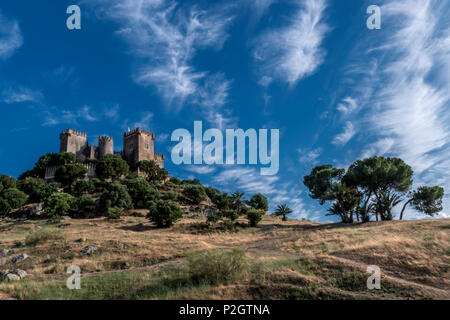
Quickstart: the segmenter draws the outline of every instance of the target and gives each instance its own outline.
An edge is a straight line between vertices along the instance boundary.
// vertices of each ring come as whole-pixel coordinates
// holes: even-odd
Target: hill
[[[256,228],[248,227],[245,219],[230,229],[223,221],[207,229],[203,218],[193,216],[185,217],[169,229],[157,229],[144,216],[144,210],[131,210],[118,221],[110,220],[103,217],[91,219],[75,219],[66,217],[57,225],[41,220],[2,220],[0,226],[0,249],[13,249],[4,260],[5,264],[0,269],[20,268],[28,272],[28,277],[20,281],[0,283],[0,298],[23,299],[450,299],[450,246],[449,242],[450,220],[397,221],[373,222],[362,224],[324,224],[290,220],[284,223],[278,218],[266,215]],[[66,288],[67,268],[71,265],[78,265],[82,270],[81,290],[70,290]],[[368,265],[378,265],[382,271],[381,290],[367,290],[366,282],[369,275],[366,271]],[[13,265],[12,257],[25,252],[30,257],[19,263]],[[99,248],[89,256],[79,252],[90,244]],[[234,247],[242,249],[243,257],[239,250],[231,251]]]

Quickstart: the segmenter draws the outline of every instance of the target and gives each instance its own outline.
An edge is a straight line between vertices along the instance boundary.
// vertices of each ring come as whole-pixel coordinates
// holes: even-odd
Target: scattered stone
[[[11,250],[6,249],[2,249],[0,252],[0,257],[7,257],[7,256],[10,251]]]
[[[71,225],[67,223],[68,224],[61,224],[57,227],[60,228],[65,228]]]
[[[128,262],[124,262],[120,265],[120,269],[122,270],[126,270],[130,268],[130,264]]]
[[[28,255],[24,253],[21,254],[13,258],[12,261],[15,265],[16,264],[21,262],[28,258]]]
[[[0,282],[5,280],[10,281],[15,281],[20,280],[26,277],[27,276],[27,272],[23,270],[19,269],[14,269],[16,270],[4,270],[0,271]]]
[[[126,249],[130,247],[131,246],[127,243],[123,243],[123,248]]]
[[[96,251],[98,250],[98,247],[94,245],[91,245],[87,246],[80,251],[81,254],[84,255],[91,255]]]
[[[85,242],[88,240],[84,237],[80,238],[74,241],[77,242]]]

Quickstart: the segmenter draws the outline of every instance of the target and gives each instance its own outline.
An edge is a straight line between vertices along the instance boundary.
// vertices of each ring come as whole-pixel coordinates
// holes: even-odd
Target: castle
[[[153,160],[162,168],[164,168],[164,155],[159,153],[154,152],[154,143],[155,137],[154,133],[139,128],[124,133],[123,138],[123,150],[118,152],[114,152],[114,141],[112,137],[104,136],[98,137],[98,146],[90,145],[87,139],[87,133],[71,129],[67,129],[60,134],[60,153],[67,152],[75,154],[78,163],[85,163],[87,159],[95,159],[100,160],[107,155],[119,154],[127,162],[132,170],[137,169],[137,165],[140,161],[147,160]],[[52,180],[58,167],[50,167],[46,169],[45,180]],[[88,170],[88,177],[95,177],[95,167],[91,164],[84,164]]]

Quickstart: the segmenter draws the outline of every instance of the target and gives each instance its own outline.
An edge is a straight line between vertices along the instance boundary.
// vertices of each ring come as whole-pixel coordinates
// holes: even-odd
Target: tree
[[[389,191],[392,198],[394,192],[401,195],[407,192],[410,188],[412,184],[412,178],[413,172],[412,168],[399,158],[372,157],[363,160],[359,160],[350,166],[342,181],[347,185],[359,188],[363,191],[365,198],[363,206],[366,210],[373,195],[375,198],[375,202],[379,202],[378,209],[384,208],[382,203],[383,192]],[[377,222],[379,219],[380,211],[376,210],[375,213]],[[390,213],[383,212],[386,217]]]
[[[99,178],[103,180],[110,179],[115,180],[129,173],[129,166],[125,160],[118,156],[114,155],[107,155],[101,160],[97,162],[96,169],[96,173]]]
[[[43,209],[49,217],[59,218],[68,214],[71,208],[73,208],[76,204],[76,198],[69,194],[65,193],[54,193],[44,201]]]
[[[237,211],[238,215],[241,215],[241,211],[243,206],[245,202],[244,193],[241,193],[237,191],[231,195],[231,199],[232,207]]]
[[[6,201],[10,208],[13,209],[19,208],[26,204],[27,200],[27,195],[23,192],[15,188],[10,188],[2,191],[0,198],[1,198]]]
[[[321,205],[328,201],[333,201],[332,206],[329,210],[329,215],[338,215],[344,223],[352,223],[359,203],[360,195],[355,187],[347,186],[342,180],[346,170],[334,168],[330,165],[321,165],[312,169],[310,175],[304,177],[304,183],[308,188],[310,192],[310,196],[314,199],[318,199]]]
[[[83,166],[75,163],[76,164],[68,164],[64,165],[57,170],[55,174],[55,180],[65,186],[69,188],[69,190],[71,189],[72,185],[76,180],[84,178],[87,173],[88,170]]]
[[[23,179],[30,176],[44,178],[46,169],[47,167],[58,166],[63,166],[69,164],[76,164],[76,155],[72,153],[66,153],[48,153],[40,157],[36,163],[33,169],[26,172],[22,174],[19,178],[19,180]]]
[[[87,195],[81,195],[80,198],[77,199],[76,206],[79,212],[93,211],[90,209],[93,208],[95,204],[94,201],[91,196]]]
[[[8,202],[2,198],[0,198],[0,215],[5,215],[9,214],[9,213],[12,209]]]
[[[134,179],[126,179],[120,182],[127,187],[128,192],[131,197],[136,208],[142,208],[148,200],[156,200],[160,198],[160,194],[158,190],[153,187],[148,181],[142,178],[136,178]]]
[[[283,216],[282,220],[285,221],[287,220],[286,215],[287,215],[293,212],[291,208],[290,208],[285,204],[281,204],[283,205],[278,205],[276,211],[275,210],[275,215],[279,216]]]
[[[255,209],[260,209],[266,212],[268,211],[269,204],[268,206],[268,199],[263,194],[259,193],[254,195],[253,195],[249,202],[250,206],[254,208]]]
[[[188,185],[186,186],[185,186],[182,192],[184,196],[185,196],[191,200],[195,203],[198,204],[201,202],[206,200],[207,195],[204,187],[200,185]]]
[[[158,200],[154,202],[149,202],[149,212],[147,216],[149,219],[159,227],[163,227],[167,228],[171,226],[182,217],[183,214],[180,208],[175,202],[168,200]]]
[[[388,221],[393,220],[392,209],[402,201],[401,196],[389,190],[385,191],[380,192],[376,202],[373,204],[372,209],[376,214],[383,221]]]
[[[99,202],[100,206],[100,210],[105,213],[107,213],[108,209],[112,207],[122,208],[129,209],[133,208],[133,203],[131,198],[127,190],[127,187],[118,182],[113,182],[108,185],[103,193],[100,198]]]
[[[16,182],[13,178],[6,175],[1,174],[0,177],[0,192],[3,190],[16,187]]]
[[[256,227],[258,223],[262,220],[262,213],[259,211],[255,209],[249,209],[247,213],[247,218],[249,222],[249,226],[252,227]]]
[[[150,182],[154,182],[159,183],[163,181],[168,177],[168,173],[164,168],[160,168],[155,161],[152,160],[150,161],[145,160],[138,163],[138,167],[139,171],[143,173],[146,179]]]
[[[405,209],[410,203],[416,210],[424,213],[428,215],[433,216],[444,208],[442,206],[442,201],[444,194],[444,188],[437,186],[432,187],[422,186],[415,191],[411,193],[411,197],[404,205],[401,211],[400,220],[402,220]]]
[[[71,188],[72,194],[76,196],[81,196],[85,194],[93,193],[94,192],[96,188],[95,187],[94,182],[87,180],[78,180],[73,183],[73,184]]]
[[[32,177],[28,177],[26,178],[18,181],[17,184],[18,189],[24,192],[29,196],[28,201],[31,203],[36,203],[41,201],[41,194],[42,190],[46,185],[45,181],[41,178]]]

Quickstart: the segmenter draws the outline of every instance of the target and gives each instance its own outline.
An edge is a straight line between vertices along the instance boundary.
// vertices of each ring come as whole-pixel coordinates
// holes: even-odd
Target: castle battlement
[[[135,129],[124,133],[124,137],[128,137],[133,135],[142,134],[152,136],[154,139],[154,133],[150,132],[146,130],[144,130],[140,128],[137,128]]]
[[[99,143],[109,142],[113,142],[113,138],[108,136],[99,136],[98,139]]]
[[[71,129],[66,129],[66,130],[62,132],[62,134],[66,134],[73,135],[86,138],[87,137],[87,133],[85,132],[80,131]]]

